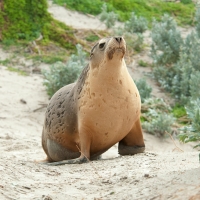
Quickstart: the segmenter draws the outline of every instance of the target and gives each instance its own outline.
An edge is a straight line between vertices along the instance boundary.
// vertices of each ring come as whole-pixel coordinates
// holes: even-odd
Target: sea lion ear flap
[[[96,43],[91,50],[90,55],[90,59],[93,55],[94,49],[95,49],[98,44],[99,43]]]

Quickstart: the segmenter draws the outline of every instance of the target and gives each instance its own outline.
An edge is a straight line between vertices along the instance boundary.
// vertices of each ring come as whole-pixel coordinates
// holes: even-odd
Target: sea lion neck
[[[91,80],[95,79],[102,80],[106,80],[111,78],[109,77],[118,77],[125,72],[125,74],[127,69],[124,59],[120,60],[122,61],[117,60],[119,61],[113,60],[108,60],[110,61],[105,60],[100,64],[98,68],[93,68],[91,67],[88,75],[88,79],[89,77]]]

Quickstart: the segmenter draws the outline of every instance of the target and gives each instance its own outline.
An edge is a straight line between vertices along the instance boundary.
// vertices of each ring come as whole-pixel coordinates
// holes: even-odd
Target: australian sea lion
[[[128,72],[124,59],[124,55],[126,51],[126,45],[125,40],[121,37],[112,37],[101,39],[92,49],[88,66],[84,68],[77,82],[66,86],[57,91],[51,99],[46,112],[42,136],[42,145],[44,150],[47,155],[47,161],[49,165],[54,165],[78,163],[86,162],[90,159],[95,159],[115,144],[119,142],[118,149],[120,155],[129,155],[143,152],[145,148],[142,131],[140,123],[140,118],[141,102],[139,93],[131,77]]]

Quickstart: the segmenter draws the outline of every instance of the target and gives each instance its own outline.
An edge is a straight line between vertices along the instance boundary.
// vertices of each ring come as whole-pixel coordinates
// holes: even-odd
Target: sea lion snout
[[[116,37],[112,37],[108,43],[107,47],[105,51],[106,55],[107,53],[108,60],[112,60],[114,55],[114,54],[121,59],[123,58],[126,52],[126,43],[123,37],[118,37],[118,36]]]
[[[116,41],[120,44],[121,40],[122,42],[122,37],[115,37]]]

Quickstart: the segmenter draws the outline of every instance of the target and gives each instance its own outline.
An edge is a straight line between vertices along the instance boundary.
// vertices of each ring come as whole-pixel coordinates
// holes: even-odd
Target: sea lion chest
[[[83,129],[87,131],[93,137],[92,148],[97,148],[97,146],[101,149],[114,144],[119,141],[128,134],[131,129],[134,122],[138,119],[140,111],[140,97],[137,89],[134,83],[127,70],[126,65],[117,70],[108,70],[103,68],[90,70],[87,78],[82,89],[78,103],[78,124],[79,130]]]

